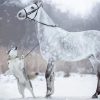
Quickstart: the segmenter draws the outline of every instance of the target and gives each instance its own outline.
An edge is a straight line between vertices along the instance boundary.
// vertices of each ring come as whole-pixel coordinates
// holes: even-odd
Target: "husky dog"
[[[8,67],[11,73],[16,77],[17,81],[18,88],[19,92],[22,96],[24,99],[24,91],[26,87],[31,93],[33,97],[35,97],[33,92],[33,88],[30,80],[28,75],[27,74],[25,70],[24,60],[24,56],[23,55],[20,59],[18,56],[17,51],[17,47],[13,47],[12,49],[8,51],[9,58],[8,61]],[[37,74],[36,72],[35,77]]]

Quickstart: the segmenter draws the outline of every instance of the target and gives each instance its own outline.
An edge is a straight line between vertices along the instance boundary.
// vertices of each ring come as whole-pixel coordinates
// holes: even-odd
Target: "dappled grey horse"
[[[95,93],[93,96],[93,98],[97,98],[100,93],[100,31],[95,30],[91,30],[78,32],[69,32],[56,26],[52,19],[50,18],[43,8],[43,4],[40,0],[26,7],[18,12],[17,16],[19,20],[29,19],[36,22],[37,23],[37,27],[38,31],[37,36],[39,41],[41,54],[42,54],[43,58],[48,62],[47,69],[45,74],[47,86],[47,91],[46,96],[49,96],[53,94],[54,92],[54,62],[61,60],[66,61],[79,61],[84,59],[89,58],[90,61],[95,70],[96,73],[97,71],[98,81],[97,88]]]
[[[34,98],[33,88],[30,80],[29,79],[29,78],[25,70],[24,59],[23,55],[21,58],[18,57],[17,52],[17,47],[13,47],[10,51],[9,49],[8,55],[9,53],[8,66],[8,67],[11,73],[16,77],[17,81],[18,88],[19,92],[22,96],[23,98],[24,96],[24,91],[26,87],[31,93]]]

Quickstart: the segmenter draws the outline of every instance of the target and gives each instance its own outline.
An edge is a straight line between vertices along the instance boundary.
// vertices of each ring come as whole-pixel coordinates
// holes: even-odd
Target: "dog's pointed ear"
[[[15,50],[19,49],[17,48],[19,47],[15,46]]]

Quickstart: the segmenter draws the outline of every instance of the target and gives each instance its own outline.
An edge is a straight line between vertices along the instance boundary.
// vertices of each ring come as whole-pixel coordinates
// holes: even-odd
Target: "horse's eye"
[[[32,9],[34,9],[33,5],[31,8]]]

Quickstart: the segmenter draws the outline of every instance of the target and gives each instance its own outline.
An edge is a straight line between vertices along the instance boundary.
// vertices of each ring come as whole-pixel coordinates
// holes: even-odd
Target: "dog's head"
[[[16,58],[17,56],[17,47],[12,47],[8,52],[9,57],[12,58]]]

